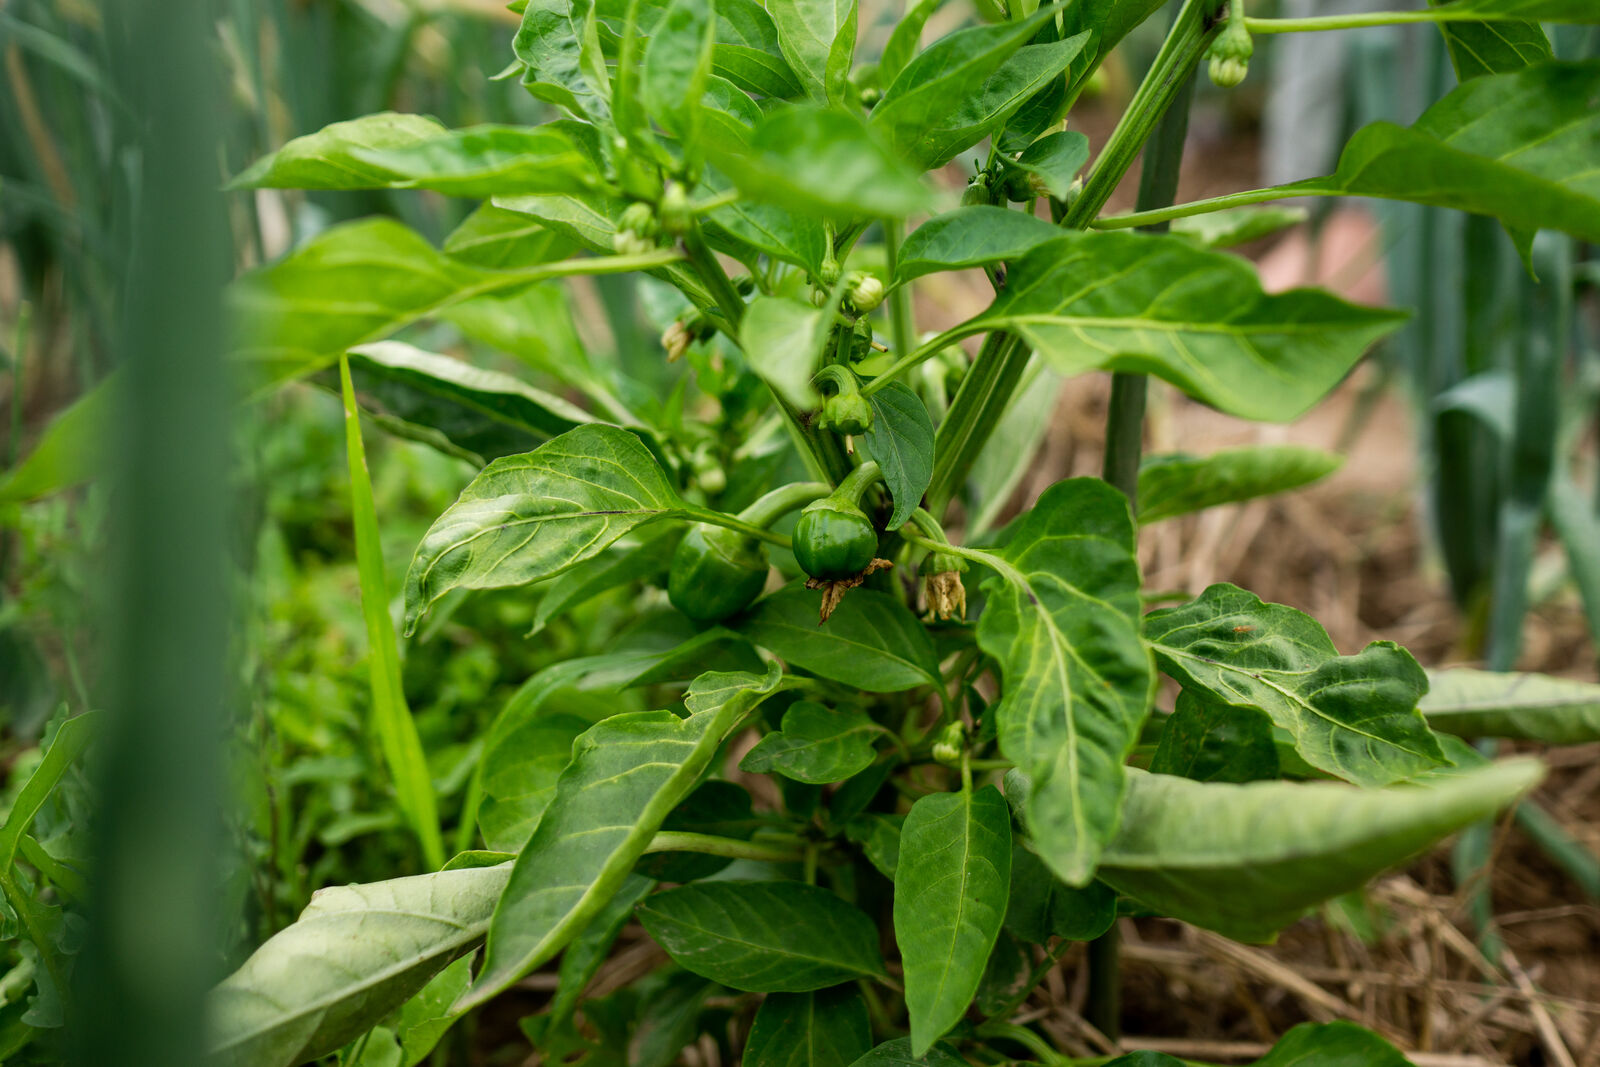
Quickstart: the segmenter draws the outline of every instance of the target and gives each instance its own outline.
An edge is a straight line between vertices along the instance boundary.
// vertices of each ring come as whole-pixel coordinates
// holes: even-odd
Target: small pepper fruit
[[[702,623],[719,622],[743,610],[760,594],[765,584],[769,566],[762,545],[757,539],[730,529],[704,524],[690,526],[674,553],[668,580],[668,597],[673,606],[689,618]]]
[[[858,576],[873,562],[878,546],[878,532],[859,505],[860,496],[882,475],[877,464],[869,461],[858,467],[843,479],[833,493],[808,505],[803,511],[792,535],[792,549],[802,569],[813,579],[838,582]]]

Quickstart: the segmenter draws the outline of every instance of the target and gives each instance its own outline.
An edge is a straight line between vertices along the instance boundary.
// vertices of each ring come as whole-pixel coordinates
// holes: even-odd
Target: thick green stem
[[[982,448],[1003,416],[1031,355],[1029,348],[1018,338],[1004,331],[990,333],[961,385],[936,433],[934,472],[926,496],[930,511],[936,515],[942,513],[965,479]]]
[[[715,510],[695,507],[686,507],[682,513],[683,517],[711,525],[723,527],[784,548],[790,547],[790,538],[767,529],[763,526]]]
[[[1102,209],[1174,101],[1183,93],[1220,24],[1218,17],[1226,0],[1186,0],[1150,69],[1096,161],[1081,192],[1068,211],[1064,224],[1069,229],[1085,229]]]
[[[1090,226],[1095,229],[1104,230],[1148,227],[1187,217],[1299,196],[1333,196],[1345,194],[1336,190],[1319,188],[1308,183],[1304,188],[1296,186],[1282,186],[1243,191],[1152,210],[1144,210],[1094,219]]]
[[[832,495],[840,500],[858,505],[862,494],[882,477],[879,465],[874,461],[868,460],[850,472],[840,483]]]
[[[914,344],[915,330],[911,287],[907,284],[893,286],[888,295],[891,326],[891,337],[895,351],[900,357],[910,353]],[[889,219],[883,222],[885,242],[887,277],[892,280],[896,277],[904,224],[901,220]]]
[[[1447,7],[1410,11],[1372,12],[1282,19],[1274,18],[1245,18],[1244,23],[1251,34],[1268,34],[1338,30],[1418,23],[1464,21],[1490,22],[1502,20],[1509,21],[1524,18],[1509,11],[1497,13],[1478,5],[1470,9],[1464,6],[1457,10]]]
[[[834,489],[830,485],[818,482],[804,482],[785,485],[772,490],[755,501],[737,514],[738,519],[755,526],[768,527],[779,518],[797,508],[829,494]]]

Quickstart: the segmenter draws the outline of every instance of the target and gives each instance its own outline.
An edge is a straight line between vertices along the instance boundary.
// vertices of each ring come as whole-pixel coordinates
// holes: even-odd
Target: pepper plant
[[[555,992],[521,1027],[547,1061],[668,1063],[701,1034],[747,1065],[1064,1061],[1018,1012],[1074,941],[1095,939],[1090,1009],[1113,1030],[1116,917],[1157,914],[1256,943],[1526,793],[1542,773],[1528,758],[1489,763],[1461,738],[1583,740],[1600,732],[1594,688],[1465,672],[1430,675],[1389,641],[1342,655],[1312,617],[1228,584],[1176,594],[1143,589],[1135,548],[1142,527],[1211,506],[1296,487],[1331,471],[1336,458],[1290,447],[1141,457],[1141,420],[1149,375],[1233,417],[1287,422],[1313,407],[1406,315],[1307,289],[1268,295],[1247,262],[1221,249],[1287,217],[1252,205],[1293,196],[1372,196],[1454,208],[1498,220],[1525,259],[1540,228],[1600,242],[1600,64],[1555,61],[1539,21],[1600,22],[1593,0],[1463,0],[1415,11],[1279,20],[1248,17],[1240,0],[1185,0],[1119,123],[1101,145],[1069,127],[1074,105],[1106,57],[1162,0],[987,1],[977,22],[920,46],[939,0],[914,0],[879,48],[867,49],[854,0],[525,0],[508,69],[551,114],[542,126],[446,129],[424,116],[378,113],[296,139],[238,176],[235,188],[424,189],[478,203],[440,247],[386,218],[334,226],[235,286],[239,349],[263,389],[314,375],[343,394],[373,668],[373,728],[431,873],[327,890],[214,992],[215,1046],[223,1062],[280,1067],[338,1053],[346,1063],[418,1063],[462,1014],[511,996],[532,971],[555,965]],[[544,625],[600,594],[630,588],[670,616],[649,638],[562,663],[530,679],[487,732],[465,804],[442,814],[405,703],[362,448],[361,408],[371,423],[469,459],[481,469],[419,543],[402,586],[407,637],[482,589],[527,590]],[[1172,204],[1195,72],[1237,85],[1260,35],[1437,22],[1461,81],[1409,128],[1378,122],[1355,133],[1333,174],[1189,204]],[[531,383],[388,339],[426,320],[502,346],[561,321],[558,279],[623,274],[604,293],[637,293],[662,330],[661,350],[607,364],[574,347]],[[1058,481],[1011,522],[996,526],[1037,435],[1018,412],[1038,380],[1111,372],[1105,477]],[[1336,1023],[1296,1029],[1262,1062],[1405,1062],[1375,1035]],[[994,290],[988,308],[942,333],[919,332],[915,290],[931,274],[975,269]],[[624,926],[637,920],[670,961],[629,989],[584,999]],[[571,687],[647,693],[657,710],[576,715],[549,709],[550,694]],[[1137,211],[1106,216],[1105,205],[1142,152]],[[925,176],[957,161],[971,177],[960,194]],[[641,358],[677,365],[642,378]]]

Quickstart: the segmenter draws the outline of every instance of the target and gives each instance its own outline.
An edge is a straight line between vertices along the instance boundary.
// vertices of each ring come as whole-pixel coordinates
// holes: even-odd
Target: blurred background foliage
[[[1163,527],[1142,550],[1152,589],[1232,580],[1316,614],[1346,651],[1377,635],[1411,645],[1425,664],[1480,662],[1593,678],[1600,623],[1600,469],[1594,449],[1600,402],[1600,262],[1593,251],[1547,235],[1534,247],[1540,280],[1530,279],[1497,225],[1429,208],[1320,205],[1289,237],[1243,246],[1272,287],[1319,281],[1359,298],[1413,308],[1413,323],[1302,426],[1244,430],[1256,440],[1302,440],[1348,453],[1345,471],[1312,494],[1227,508]],[[317,887],[420,871],[423,862],[394,802],[366,713],[369,693],[338,385],[331,378],[254,399],[234,420],[234,722],[227,763],[232,794],[214,970],[220,976],[298,913]],[[0,467],[13,473],[70,411],[110,375],[132,171],[112,134],[120,107],[98,5],[90,0],[3,0],[0,28]],[[449,126],[542,121],[546,111],[501,71],[518,19],[493,0],[214,0],[216,59],[226,81],[226,135],[216,148],[217,185],[289,138],[380,109],[430,114]],[[76,487],[86,434],[29,477],[0,476],[0,814],[9,815],[68,718],[97,708],[108,495],[101,485]],[[611,588],[535,631],[540,591],[512,590],[449,601],[404,653],[404,684],[435,782],[447,845],[475,847],[468,803],[483,728],[526,682],[551,665],[592,653],[670,647],[687,633],[657,588]],[[700,346],[669,365],[656,339],[680,309],[629,277],[538,286],[509,299],[483,298],[407,338],[565,394],[590,373],[630,406],[671,416],[682,453],[737,474],[733,441],[708,440],[686,397],[708,395],[735,413],[749,377]],[[1280,40],[1260,42],[1249,82],[1232,94],[1201,84],[1179,199],[1224,191],[1320,171],[1349,130],[1378,117],[1407,123],[1455,78],[1437,33],[1425,26],[1348,35],[1310,68]],[[88,779],[72,767],[33,817],[6,878],[41,906],[32,917],[0,902],[0,1062],[58,1060],[59,988],[81,941]],[[236,266],[271,260],[334,222],[391,214],[439,242],[471,205],[417,192],[261,193],[228,198]],[[1004,446],[1035,461],[993,474],[1013,489],[1007,515],[1063,475],[1099,471],[1106,383],[1047,379],[1020,395],[1033,414]],[[369,427],[367,445],[391,586],[426,528],[473,474],[472,462]],[[1600,813],[1584,798],[1542,825],[1550,856],[1593,897]],[[1098,91],[1116,107],[1088,102],[1072,122],[1101,140],[1161,37],[1160,16],[1124,43]],[[1237,441],[1200,407],[1166,392],[1154,398],[1149,433],[1156,448],[1202,452]],[[974,310],[986,291],[979,275],[968,290],[924,291],[923,323],[942,327]],[[654,698],[648,689],[623,696],[564,687],[548,706],[587,717]],[[1486,835],[1457,851],[1458,879],[1485,884]],[[1562,57],[1600,56],[1600,34],[1576,29],[1554,39]],[[896,10],[865,3],[864,51],[879,43]],[[973,16],[954,0],[929,25],[932,37]],[[971,161],[956,160],[945,176],[958,189]]]

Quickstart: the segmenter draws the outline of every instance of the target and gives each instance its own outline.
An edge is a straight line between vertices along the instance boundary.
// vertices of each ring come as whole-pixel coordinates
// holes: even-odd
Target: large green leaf
[[[573,246],[568,239],[522,213],[505,210],[486,202],[478,207],[447,236],[441,249],[453,258],[487,269],[507,270],[553,261],[572,254]]]
[[[1411,1062],[1398,1050],[1378,1036],[1352,1023],[1336,1021],[1327,1024],[1302,1023],[1289,1030],[1264,1057],[1252,1062],[1248,1067],[1411,1067]],[[1186,1062],[1164,1053],[1141,1051],[1121,1056],[1107,1062],[1103,1067],[1185,1067]]]
[[[1429,672],[1430,690],[1419,704],[1431,727],[1468,738],[1496,737],[1532,740],[1548,744],[1577,744],[1600,741],[1600,685],[1534,673],[1502,673],[1468,669],[1454,669]]]
[[[487,125],[451,131],[426,140],[385,147],[357,147],[350,152],[355,158],[393,176],[381,185],[408,188],[425,188],[448,195],[480,199],[493,196],[581,191],[597,186],[600,177],[588,167],[586,157],[559,126],[522,127]]]
[[[1182,238],[1161,235],[1102,233],[1064,236],[1038,246],[1013,266],[1006,286],[989,309],[952,332],[953,337],[1007,327],[1022,336],[1054,367],[1067,375],[1095,369],[1150,373],[1231,414],[1273,422],[1296,418],[1335,386],[1375,340],[1399,327],[1405,317],[1397,312],[1355,306],[1316,289],[1264,294],[1250,265],[1231,255],[1197,248]]]
[[[1480,23],[1451,21],[1438,24],[1460,82],[1490,74],[1506,73],[1552,60],[1554,56],[1550,43],[1538,21],[1531,20],[1501,20]],[[1429,0],[1431,7],[1445,6],[1440,0]],[[1506,7],[1510,5],[1490,1],[1490,6]]]
[[[388,341],[362,346],[349,353],[350,370],[361,405],[387,430],[430,443],[441,437],[459,452],[476,458],[478,463],[529,450],[552,437],[594,420],[586,412],[557,396],[538,390],[507,374],[473,366],[458,359],[424,351],[402,342]]]
[[[900,217],[926,209],[932,200],[917,171],[891,149],[857,117],[846,112],[794,105],[771,112],[751,134],[748,153],[713,152],[714,160],[744,195],[813,214],[845,218],[861,216]]]
[[[739,327],[740,343],[753,370],[790,406],[804,411],[815,407],[821,402],[812,380],[828,336],[830,317],[821,309],[792,298],[760,296],[750,302]]]
[[[845,985],[804,993],[774,993],[767,995],[757,1012],[745,1044],[742,1063],[746,1067],[848,1067],[871,1048],[871,1025],[865,998],[855,985]]]
[[[1122,830],[1105,850],[1098,876],[1118,890],[1165,914],[1247,941],[1265,941],[1320,901],[1357,888],[1375,875],[1406,860],[1444,836],[1496,812],[1536,785],[1544,771],[1536,760],[1513,760],[1441,778],[1425,786],[1404,785],[1374,790],[1333,783],[1258,782],[1246,784],[1203,783],[1130,769]]]
[[[666,264],[677,257],[670,250],[638,256],[591,257],[536,264],[507,271],[480,268],[439,253],[420,236],[393,220],[377,218],[337,226],[319,235],[277,263],[241,277],[232,287],[230,298],[242,355],[258,363],[270,377],[283,378],[318,370],[354,346],[382,339],[407,324],[472,297],[513,289],[554,277],[637,270]]]
[[[793,72],[798,75],[808,95],[818,103],[841,103],[848,77],[856,43],[858,16],[856,0],[772,0],[769,6],[781,50]]]
[[[1148,614],[1144,630],[1165,672],[1211,699],[1226,704],[1259,709],[1293,738],[1297,752],[1312,766],[1360,785],[1380,786],[1407,778],[1446,761],[1417,706],[1429,683],[1411,654],[1391,642],[1374,642],[1355,656],[1341,656],[1319,623],[1297,609],[1267,602],[1235,586],[1218,583],[1189,604]]]
[[[892,382],[866,397],[873,411],[873,422],[865,437],[865,450],[880,466],[884,482],[891,495],[893,510],[885,528],[895,530],[905,523],[920,504],[932,478],[935,436],[932,420],[922,399],[903,382]]]
[[[712,71],[750,94],[776,99],[791,99],[804,94],[802,85],[784,57],[773,18],[758,0],[719,0],[715,5],[715,45],[712,58]],[[647,43],[671,0],[600,0],[597,6],[599,37],[610,55],[617,56],[631,14],[636,35]]]
[[[1182,690],[1178,696],[1175,711],[1163,725],[1159,743],[1148,767],[1154,773],[1174,775],[1198,781],[1244,782],[1280,777],[1279,757],[1270,719],[1254,708],[1235,706],[1211,699],[1193,690]]]
[[[1012,849],[1011,882],[1004,923],[1005,929],[1023,940],[1045,945],[1052,935],[1074,940],[1090,940],[1103,934],[1115,922],[1117,915],[1116,894],[1098,880],[1082,888],[1070,887],[1061,882],[1025,842],[1016,841]]]
[[[698,152],[703,98],[711,72],[715,27],[715,4],[700,0],[672,0],[645,46],[640,91],[645,108],[656,122],[679,139],[686,151]]]
[[[1010,814],[1004,797],[992,785],[979,789],[929,795],[916,800],[902,827],[900,858],[895,874],[894,927],[902,958],[913,1055],[920,1056],[962,1018],[977,989],[1006,914],[1010,882],[1012,853]]]
[[[569,764],[575,739],[592,725],[586,719],[570,714],[531,715],[492,737],[481,758],[481,786],[483,794],[478,811],[478,823],[488,849],[516,853],[527,843],[542,814],[553,798],[559,778]]]
[[[571,762],[558,781],[555,794],[518,858],[490,927],[484,966],[472,990],[456,1006],[467,1007],[487,1000],[554,955],[600,913],[625,880],[664,819],[695,785],[725,738],[782,677],[775,668],[764,677],[746,673],[706,674],[695,680],[684,700],[691,714],[682,719],[668,711],[627,713],[597,723],[575,741]]]
[[[1183,454],[1152,455],[1145,457],[1140,467],[1138,483],[1139,522],[1146,524],[1226,504],[1282,492],[1314,482],[1338,469],[1344,461],[1339,455],[1296,445],[1262,445],[1223,450],[1200,458]]]
[[[721,881],[696,883],[650,896],[638,908],[638,916],[648,932],[681,967],[732,988],[756,992],[807,992],[863,977],[881,977],[885,974],[875,924],[862,912],[825,889],[798,882]]]
[[[741,760],[739,769],[753,773],[778,773],[796,781],[823,784],[841,781],[862,771],[873,762],[876,756],[873,740],[883,729],[862,712],[828,708],[817,702],[801,700],[784,711],[780,730],[767,734]]]
[[[1019,258],[1038,245],[1062,237],[1062,231],[1047,221],[1027,213],[990,205],[962,206],[929,219],[907,236],[898,257],[896,281],[903,282],[932,273],[983,265]]]
[[[1034,45],[1023,46],[1056,12],[1048,5],[1023,20],[961,30],[940,39],[906,64],[872,112],[871,121],[893,148],[925,169],[937,169],[996,129],[1044,85],[1060,75],[1080,53],[1089,35]]]
[[[229,188],[357,189],[383,187],[394,177],[388,169],[357,156],[358,150],[396,148],[428,140],[449,132],[439,122],[422,116],[383,112],[329,125],[318,132],[295,138],[275,152],[256,161],[229,183]]]
[[[979,645],[1001,663],[1004,695],[996,707],[1001,749],[1032,780],[1026,807],[1028,828],[1041,856],[1068,884],[1083,885],[1091,878],[1101,848],[1116,830],[1124,787],[1123,766],[1150,706],[1155,678],[1149,651],[1139,638],[1140,576],[1134,554],[1134,527],[1125,497],[1100,479],[1074,479],[1053,485],[1017,524],[1009,542],[995,557],[997,576],[984,584],[988,597],[978,628]]]
[[[243,1067],[290,1067],[331,1053],[396,1010],[454,958],[472,949],[485,935],[493,909],[510,876],[509,864],[423,875],[370,884],[320,889],[297,921],[267,941],[211,993],[212,1048],[218,1063]]]
[[[742,260],[749,260],[750,249],[802,267],[819,276],[826,251],[825,231],[821,221],[812,216],[799,215],[778,204],[740,200],[719,208],[706,217],[707,241],[720,250]]]
[[[585,54],[585,29],[592,11],[592,0],[529,0],[524,9],[522,21],[513,41],[514,53],[523,66],[521,82],[535,97],[563,108],[579,117],[602,123],[610,117],[605,87],[595,83],[595,62],[602,57]]]
[[[498,588],[530,583],[559,573],[594,556],[623,535],[649,521],[691,517],[697,512],[679,497],[655,459],[634,434],[612,426],[593,424],[571,430],[527,454],[503,457],[488,465],[463,491],[457,501],[436,520],[419,545],[407,576],[405,593],[407,633],[438,598],[456,588]]]
[[[795,587],[781,590],[760,600],[736,628],[746,637],[794,666],[870,692],[897,692],[921,685],[939,686],[938,658],[926,630],[900,601],[884,593],[865,589],[851,590],[826,622],[817,623],[820,593]]]

